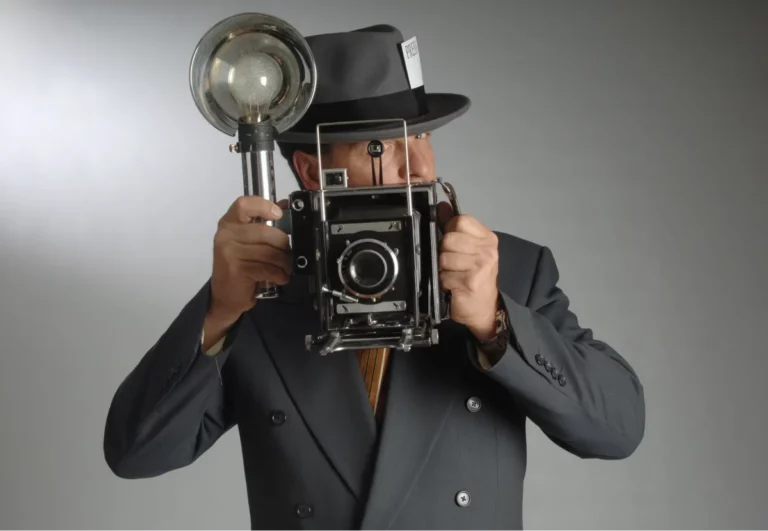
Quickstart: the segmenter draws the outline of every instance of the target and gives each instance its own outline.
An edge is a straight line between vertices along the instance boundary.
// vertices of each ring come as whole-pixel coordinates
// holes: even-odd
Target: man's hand
[[[205,348],[217,342],[242,313],[252,308],[255,303],[254,297],[256,285],[263,281],[270,281],[280,285],[288,284],[292,270],[289,252],[289,240],[287,234],[278,228],[251,222],[255,218],[266,220],[277,220],[283,216],[281,207],[258,196],[243,196],[236,199],[225,215],[220,219],[214,239],[213,260],[213,269],[211,281],[211,299],[205,323]]]
[[[495,316],[497,307],[498,289],[497,285],[498,269],[498,239],[496,234],[470,215],[461,215],[455,216],[451,207],[448,203],[443,202],[438,205],[438,219],[444,233],[440,248],[439,258],[440,282],[443,289],[451,292],[451,302],[450,315],[451,319],[466,326],[478,340],[482,341],[493,337],[496,331]]]

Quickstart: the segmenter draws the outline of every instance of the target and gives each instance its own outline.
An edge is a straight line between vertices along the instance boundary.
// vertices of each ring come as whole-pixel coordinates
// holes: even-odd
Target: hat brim
[[[406,121],[409,136],[432,131],[445,125],[464,114],[470,108],[470,100],[466,96],[447,93],[431,93],[426,94],[428,113]],[[321,143],[328,143],[357,142],[377,139],[382,140],[403,137],[403,127],[393,122],[381,124],[360,124],[353,126],[330,126],[321,128]],[[294,128],[277,136],[277,142],[309,144],[315,144],[317,140],[316,131],[314,126],[311,131]],[[342,118],[338,121],[346,121]]]

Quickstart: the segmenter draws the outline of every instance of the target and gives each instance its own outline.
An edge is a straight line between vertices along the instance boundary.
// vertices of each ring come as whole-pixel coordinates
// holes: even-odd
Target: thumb
[[[454,217],[453,207],[448,202],[442,201],[436,206],[437,221],[439,228],[444,232],[446,224]]]

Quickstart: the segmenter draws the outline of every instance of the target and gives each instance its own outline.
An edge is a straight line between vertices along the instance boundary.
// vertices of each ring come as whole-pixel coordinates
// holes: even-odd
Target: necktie
[[[369,349],[358,351],[356,355],[365,384],[370,404],[373,410],[376,419],[380,424],[383,414],[383,405],[382,394],[383,382],[387,367],[390,349],[386,348],[380,348],[376,349]]]

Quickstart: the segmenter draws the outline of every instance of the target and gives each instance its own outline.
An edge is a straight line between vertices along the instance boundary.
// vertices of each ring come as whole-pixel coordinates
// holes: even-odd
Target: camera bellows
[[[385,376],[390,349],[386,348],[360,350],[356,354],[366,388],[370,404],[373,409],[376,420],[380,423],[383,413],[383,400],[379,400],[382,396],[383,381]]]

